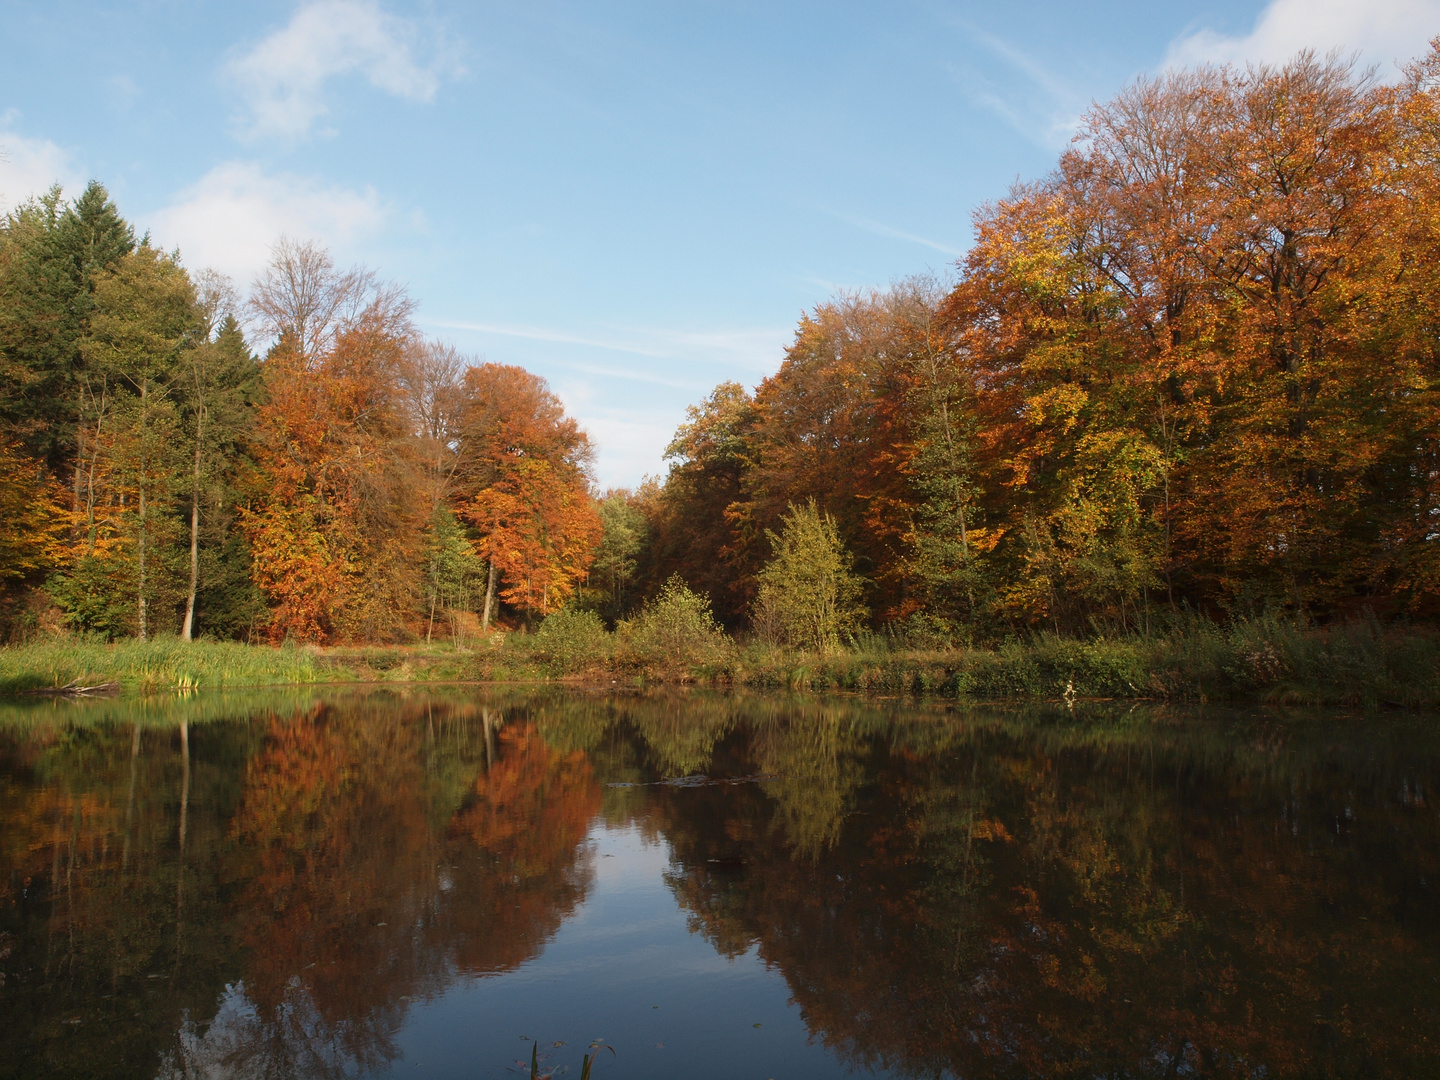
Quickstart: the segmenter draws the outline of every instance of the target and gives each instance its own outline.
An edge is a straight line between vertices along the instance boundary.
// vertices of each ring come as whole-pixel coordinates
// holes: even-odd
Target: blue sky
[[[0,209],[58,180],[72,192],[92,176],[105,182],[125,214],[195,268],[216,267],[246,286],[280,235],[325,242],[341,263],[361,262],[412,291],[422,328],[490,361],[520,364],[546,377],[596,441],[598,482],[628,485],[663,469],[662,451],[688,405],[725,378],[754,384],[777,367],[800,313],[839,290],[878,286],[920,271],[947,275],[970,241],[971,211],[1052,165],[1088,104],[1169,63],[1280,61],[1301,47],[1354,49],[1385,78],[1440,31],[1440,0],[1275,0],[1271,3],[782,3],[461,3],[358,0],[116,3],[4,0],[5,61],[0,75]]]

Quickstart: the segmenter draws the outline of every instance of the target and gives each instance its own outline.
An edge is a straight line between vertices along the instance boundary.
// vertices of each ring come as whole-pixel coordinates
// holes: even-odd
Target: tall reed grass
[[[107,643],[80,641],[52,641],[0,648],[0,692],[9,693],[117,682],[125,689],[145,691],[310,683],[345,678],[346,674],[305,649],[259,647],[230,642],[184,642],[174,638],[144,642],[130,641]]]
[[[275,647],[226,642],[184,642],[172,637],[143,642],[129,641],[107,643],[78,640],[53,640],[0,648],[0,695],[58,689],[67,686],[119,683],[122,690],[142,693],[359,681],[408,681],[422,679],[457,679],[467,672],[470,658],[445,647],[322,649],[287,646]]]

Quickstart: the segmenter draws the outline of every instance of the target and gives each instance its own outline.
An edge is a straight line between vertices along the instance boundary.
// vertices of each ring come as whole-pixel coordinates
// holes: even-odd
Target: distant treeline
[[[361,271],[339,272],[321,249],[285,242],[243,303],[231,285],[139,240],[97,183],[68,204],[57,190],[12,212],[0,227],[0,560],[11,638],[62,625],[111,637],[169,632],[267,640],[374,641],[472,633],[496,620],[527,623],[568,606],[626,621],[683,585],[709,599],[721,624],[789,645],[823,649],[870,624],[934,643],[996,639],[1039,628],[1063,634],[1142,632],[1177,613],[1431,620],[1440,612],[1440,53],[1435,46],[1397,85],[1380,85],[1342,61],[1303,54],[1283,68],[1202,68],[1141,80],[1089,114],[1053,173],[976,213],[976,242],[949,283],[921,277],[872,293],[840,296],[803,317],[779,370],[754,391],[726,382],[692,410],[668,449],[669,474],[630,491],[593,491],[589,442],[542,381],[518,368],[474,362],[416,332],[405,293]],[[253,357],[245,329],[268,350]]]

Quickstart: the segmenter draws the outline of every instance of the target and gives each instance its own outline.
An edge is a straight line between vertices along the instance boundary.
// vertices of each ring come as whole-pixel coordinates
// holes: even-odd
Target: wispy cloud
[[[958,257],[964,254],[963,250],[949,245],[897,229],[866,218],[831,211],[832,216],[862,230],[876,235],[924,246],[948,255]]]
[[[57,183],[72,193],[77,193],[84,181],[81,173],[75,166],[70,154],[52,141],[23,135],[13,130],[21,118],[15,110],[0,114],[0,212],[8,211],[32,196],[41,194]]]
[[[381,91],[412,101],[432,101],[445,74],[456,69],[453,54],[441,41],[426,41],[418,23],[383,11],[373,0],[318,0],[301,6],[288,23],[230,61],[226,72],[239,86],[249,107],[240,132],[248,138],[275,137],[292,140],[308,134],[317,120],[328,111],[323,93],[328,79],[357,73]]]
[[[973,39],[993,54],[1007,62],[1011,67],[1020,72],[1033,84],[1054,100],[1063,101],[1077,96],[1073,88],[1056,76],[1052,69],[1001,38],[977,28],[971,31]]]
[[[1364,63],[1378,65],[1382,77],[1395,77],[1403,64],[1424,51],[1430,38],[1440,33],[1440,0],[1302,0],[1272,0],[1246,35],[1226,35],[1204,28],[1180,37],[1169,46],[1164,66],[1185,66],[1206,62],[1241,64],[1251,62],[1283,63],[1304,48],[1323,53],[1338,49],[1344,56],[1357,51]]]
[[[596,468],[600,486],[633,485],[644,475],[664,471],[663,452],[684,417],[684,407],[710,391],[720,380],[737,378],[754,383],[777,368],[793,332],[791,327],[708,330],[677,330],[673,328],[601,325],[574,329],[466,319],[422,319],[420,324],[431,333],[450,331],[485,339],[510,362],[544,373],[568,409],[590,434],[598,450]],[[508,347],[499,339],[512,339]]]
[[[576,346],[626,354],[659,360],[673,360],[732,368],[740,366],[756,373],[772,370],[778,363],[791,333],[790,328],[768,328],[732,331],[680,331],[662,328],[630,327],[604,327],[584,332],[516,324],[441,319],[424,321],[428,327]],[[691,388],[692,383],[675,381],[673,377],[639,372],[595,369],[593,373],[638,379],[681,388]]]
[[[664,352],[645,348],[635,344],[604,340],[546,328],[507,324],[449,320],[445,321],[430,321],[426,324],[441,329],[461,330],[485,334],[575,345],[647,356],[657,357],[664,356]]]
[[[954,27],[965,40],[974,44],[1003,66],[1004,74],[991,78],[975,63],[952,63],[949,69],[951,77],[974,104],[998,115],[1015,130],[1034,143],[1050,148],[1066,143],[1077,129],[1081,117],[1090,100],[1088,96],[1058,74],[1053,65],[1047,65],[1006,40],[963,20],[954,20]]]
[[[245,285],[266,265],[271,248],[282,235],[317,240],[332,248],[349,248],[382,232],[394,215],[373,188],[353,189],[328,184],[316,178],[267,173],[256,163],[237,161],[215,167],[195,184],[179,192],[167,206],[150,216],[150,227],[160,244],[179,247],[188,266],[217,268]]]

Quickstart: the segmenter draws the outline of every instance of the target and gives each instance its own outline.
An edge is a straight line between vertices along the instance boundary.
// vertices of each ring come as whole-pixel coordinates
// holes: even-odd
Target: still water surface
[[[1415,1076],[1440,1074],[1440,722],[1433,718],[1113,708],[1010,710],[698,694],[649,697],[439,691],[0,706],[0,1077],[511,1077],[526,1074],[536,1040],[542,1069],[574,1077],[591,1042],[606,1045],[595,1078]]]

